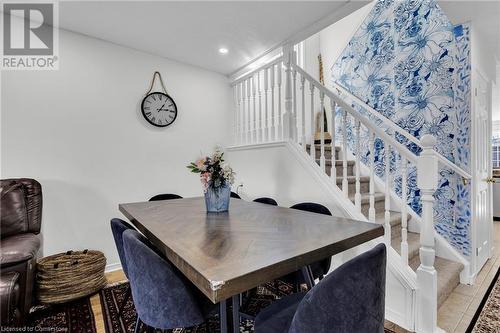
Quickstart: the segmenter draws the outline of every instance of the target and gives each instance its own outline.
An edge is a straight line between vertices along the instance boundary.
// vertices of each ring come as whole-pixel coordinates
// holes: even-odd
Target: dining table
[[[279,206],[274,206],[231,198],[228,212],[207,213],[204,197],[189,198],[148,202],[125,203],[119,204],[119,209],[131,222],[175,267],[214,304],[220,303],[221,332],[239,332],[239,295],[260,285],[283,276],[289,273],[302,270],[306,277],[310,270],[304,269],[309,265],[384,235],[384,228],[379,224],[359,221],[341,217],[323,215]],[[227,315],[226,308],[232,300],[232,316]],[[315,283],[309,279],[307,283],[311,286]]]

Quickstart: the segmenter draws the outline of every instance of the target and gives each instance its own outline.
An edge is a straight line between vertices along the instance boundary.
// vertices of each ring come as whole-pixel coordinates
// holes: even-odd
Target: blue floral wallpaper
[[[436,149],[449,160],[468,170],[470,162],[470,48],[469,26],[464,25],[453,27],[435,0],[378,0],[332,68],[332,79],[379,112],[416,137],[431,134],[437,138]],[[464,255],[470,255],[470,188],[462,183],[461,178],[451,170],[440,169],[439,187],[436,192],[435,229]],[[407,173],[408,193],[407,202],[416,213],[421,214],[420,191],[417,186],[415,166],[410,166]],[[395,192],[401,195],[400,155],[390,152],[391,179]],[[378,138],[375,143],[375,171],[378,176],[385,177],[385,156],[384,143]],[[363,139],[360,159],[368,165],[371,160],[368,144],[368,132],[363,128],[362,133]],[[418,155],[420,149],[409,142],[402,136],[387,129],[387,132]],[[351,151],[355,152],[353,123],[351,118],[347,125],[347,138]],[[362,113],[367,114],[360,105],[353,105]]]

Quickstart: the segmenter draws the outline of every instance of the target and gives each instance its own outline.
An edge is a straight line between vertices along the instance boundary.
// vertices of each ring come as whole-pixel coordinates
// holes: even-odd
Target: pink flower
[[[203,158],[201,158],[197,160],[196,161],[195,163],[199,169],[202,169],[204,166],[205,159]]]

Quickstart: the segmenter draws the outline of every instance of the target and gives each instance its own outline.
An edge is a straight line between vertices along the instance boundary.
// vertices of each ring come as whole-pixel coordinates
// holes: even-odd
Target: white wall
[[[325,205],[334,215],[343,217],[347,216],[330,194],[325,190],[324,185],[319,182],[307,168],[303,166],[285,145],[263,147],[258,149],[231,150],[227,152],[227,160],[236,172],[236,183],[244,186],[238,190],[242,198],[250,201],[260,197],[271,197],[278,201],[279,206],[289,207],[294,204],[302,202],[316,202]]]
[[[327,87],[331,87],[331,69],[334,64],[363,21],[367,16],[376,2],[371,2],[347,16],[324,29],[305,40],[304,55],[305,62],[304,69],[315,78],[318,79],[319,65],[317,56],[321,53],[323,63],[325,83]]]
[[[323,60],[325,83],[327,87],[332,87],[331,73],[331,69],[336,61],[364,20],[368,15],[376,2],[371,2],[339,21],[323,30],[319,33],[320,39],[319,45]]]
[[[334,64],[353,36],[359,27],[370,12],[376,2],[371,2],[347,16],[310,37],[304,41],[304,70],[319,81],[319,68],[318,55],[322,54],[323,69],[324,79],[326,87],[332,88],[331,69]],[[320,111],[319,95],[316,92],[315,99],[315,104],[317,107],[316,113]],[[328,119],[331,119],[331,111],[327,101],[325,108]],[[310,123],[306,120],[306,135],[310,134]],[[305,91],[309,92],[309,88]]]
[[[185,166],[203,151],[210,151],[217,143],[224,144],[228,142],[232,96],[226,77],[197,68],[66,31],[60,31],[60,69],[56,71],[32,71],[2,72],[1,94],[1,177],[32,177],[42,182],[44,199],[43,216],[44,256],[66,250],[87,248],[102,250],[108,259],[108,264],[118,263],[118,258],[109,225],[110,217],[122,217],[118,210],[118,203],[148,200],[153,194],[169,192],[187,196],[203,195],[197,175],[189,173]],[[177,120],[169,127],[160,129],[147,124],[140,112],[140,104],[155,69],[161,72],[168,91],[177,103],[179,112]]]

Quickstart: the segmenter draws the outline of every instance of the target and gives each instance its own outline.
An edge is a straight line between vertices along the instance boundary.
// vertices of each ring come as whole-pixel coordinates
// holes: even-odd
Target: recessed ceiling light
[[[222,48],[224,47],[220,48],[219,49],[219,53],[222,54],[226,54],[228,53],[228,49],[226,48]]]

